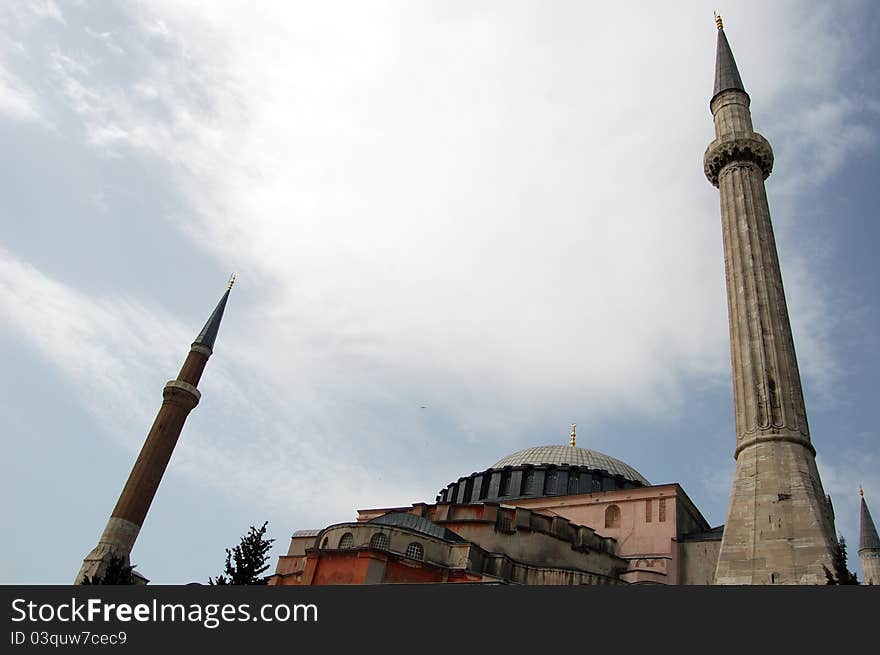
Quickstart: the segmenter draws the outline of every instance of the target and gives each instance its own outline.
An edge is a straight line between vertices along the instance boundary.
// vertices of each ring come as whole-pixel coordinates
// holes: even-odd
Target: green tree
[[[840,534],[838,543],[834,553],[832,562],[834,569],[833,573],[823,565],[823,567],[827,580],[826,585],[858,585],[859,583],[855,574],[849,571],[847,563],[846,543],[844,537]]]
[[[105,568],[103,576],[83,576],[82,585],[131,585],[135,584],[133,570],[136,565],[127,565],[124,558],[116,555],[111,555]]]
[[[240,543],[231,550],[227,548],[226,555],[225,572],[215,579],[209,578],[209,585],[263,585],[267,583],[267,576],[262,575],[269,567],[269,552],[275,539],[266,539],[267,521],[258,529],[252,526],[247,534],[240,539]]]

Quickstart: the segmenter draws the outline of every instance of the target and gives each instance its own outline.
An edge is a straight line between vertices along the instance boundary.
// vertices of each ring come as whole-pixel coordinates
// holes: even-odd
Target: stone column
[[[749,96],[741,89],[731,88],[718,93],[711,102],[717,136],[705,152],[705,172],[710,182],[720,189],[722,224],[728,301],[736,431],[735,478],[715,576],[715,584],[825,584],[823,565],[830,567],[835,544],[833,516],[818,475],[807,419],[764,182],[773,168],[773,153],[767,140],[752,129]]]
[[[189,412],[198,404],[201,395],[196,386],[211,354],[211,348],[194,343],[176,380],[168,381],[163,390],[163,402],[143,446],[96,547],[86,556],[74,582],[79,585],[85,576],[93,577],[103,575],[105,566],[112,556],[121,557],[128,565],[131,551],[168,464]]]

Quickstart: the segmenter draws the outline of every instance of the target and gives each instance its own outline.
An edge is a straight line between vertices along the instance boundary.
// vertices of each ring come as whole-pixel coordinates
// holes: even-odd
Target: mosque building
[[[653,485],[631,466],[605,454],[577,447],[574,425],[569,444],[533,447],[505,456],[488,469],[459,478],[441,490],[435,503],[358,511],[357,520],[293,534],[287,555],[280,557],[271,585],[369,584],[411,582],[469,582],[527,584],[824,584],[837,546],[831,502],[822,489],[810,436],[764,183],[773,168],[771,144],[752,128],[750,103],[721,22],[718,17],[715,83],[710,105],[717,133],[704,154],[704,174],[720,191],[730,327],[736,428],[736,469],[726,525],[712,528],[680,484]]]
[[[572,425],[569,442],[533,447],[504,456],[488,468],[462,476],[441,488],[433,503],[417,502],[406,506],[358,510],[355,520],[293,533],[287,554],[280,557],[270,585],[421,583],[479,583],[540,585],[711,584],[824,584],[838,547],[830,498],[823,492],[810,435],[764,182],[773,168],[773,152],[767,140],[752,129],[750,103],[719,17],[714,91],[710,101],[716,135],[704,154],[704,171],[710,183],[719,188],[727,288],[736,431],[734,480],[726,524],[712,527],[679,483],[652,485],[636,468],[613,457],[576,446],[576,426]],[[112,557],[126,562],[187,416],[201,398],[197,385],[211,354],[229,294],[228,289],[191,349],[177,378],[166,384],[162,406],[97,547],[86,557],[76,580],[101,574]],[[863,497],[859,552],[866,582],[880,583],[880,541]]]

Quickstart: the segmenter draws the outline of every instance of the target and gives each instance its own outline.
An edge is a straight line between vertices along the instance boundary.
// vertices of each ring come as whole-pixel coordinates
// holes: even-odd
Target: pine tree
[[[840,534],[838,543],[833,556],[833,560],[834,574],[823,564],[823,568],[827,579],[826,585],[858,585],[859,583],[855,574],[849,571],[847,563],[846,543],[844,537]]]
[[[231,550],[227,548],[226,553],[225,573],[220,575],[215,579],[209,578],[209,585],[263,585],[267,583],[267,577],[261,575],[269,568],[268,560],[271,547],[275,539],[265,539],[268,521],[259,529],[252,526],[247,534],[241,538],[240,543]]]
[[[133,570],[136,565],[127,565],[122,557],[112,554],[105,568],[103,576],[95,576],[91,577],[84,575],[81,584],[86,585],[131,585],[135,584]]]

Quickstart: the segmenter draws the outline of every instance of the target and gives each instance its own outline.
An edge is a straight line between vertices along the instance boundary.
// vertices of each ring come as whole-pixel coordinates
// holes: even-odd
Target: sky
[[[250,526],[269,521],[273,569],[292,532],[355,519],[356,509],[431,502],[443,486],[526,446],[567,443],[571,422],[578,424],[578,444],[628,462],[654,484],[679,482],[712,526],[724,523],[733,473],[734,429],[719,193],[704,177],[701,158],[714,133],[708,105],[713,87],[716,31],[712,11],[719,10],[752,105],[753,123],[775,149],[775,170],[766,182],[817,462],[858,575],[858,485],[880,519],[880,432],[875,411],[880,383],[877,181],[880,177],[880,18],[872,2],[601,3],[565,2],[305,2],[13,0],[0,4],[0,305],[0,522],[0,583],[70,583],[100,535],[171,380],[235,270],[238,277],[192,411],[134,549],[131,562],[156,585],[202,582],[222,572],[226,552]]]

